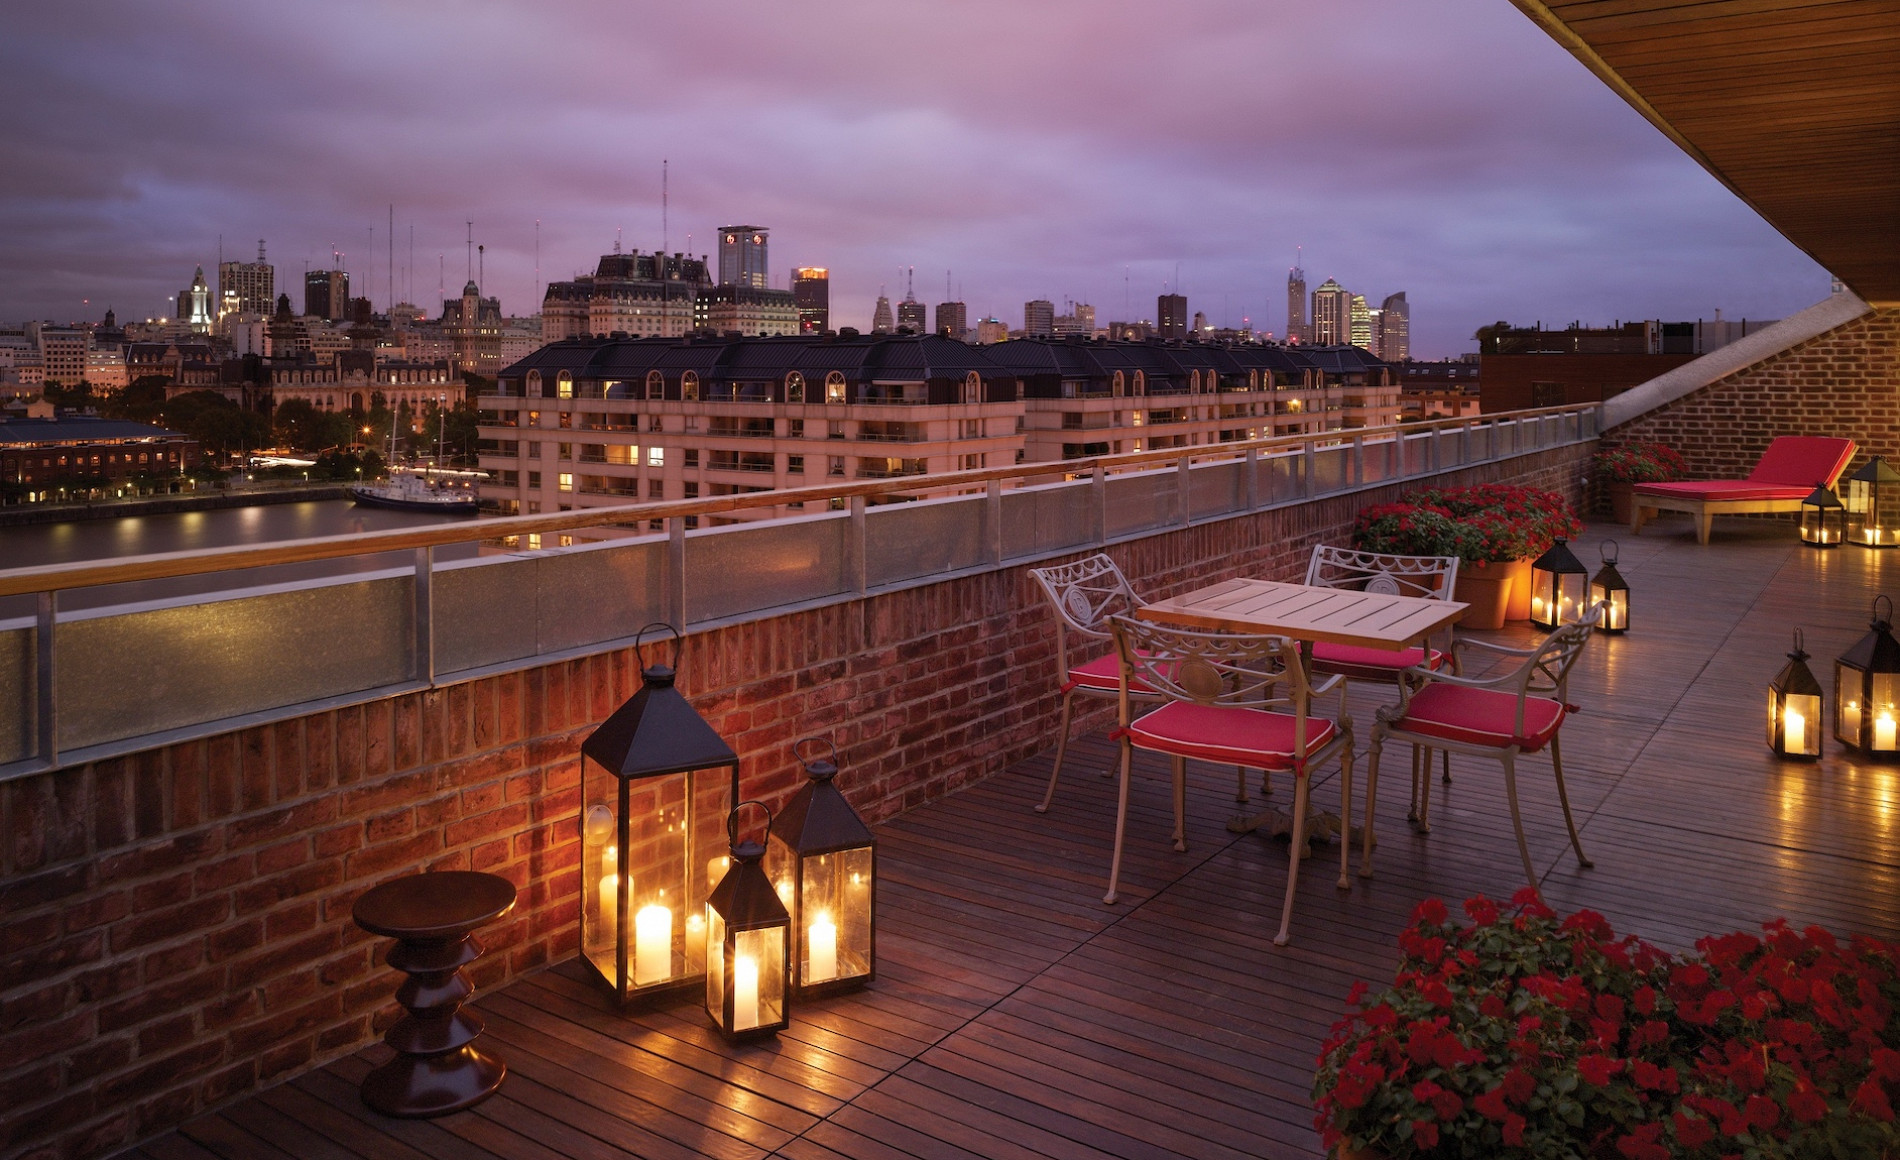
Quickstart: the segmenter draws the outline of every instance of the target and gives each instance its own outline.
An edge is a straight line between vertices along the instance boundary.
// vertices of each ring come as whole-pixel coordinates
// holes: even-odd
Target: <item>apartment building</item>
[[[691,499],[851,480],[937,473],[1395,423],[1399,390],[1391,369],[1362,350],[1022,339],[980,348],[936,335],[829,335],[768,338],[576,339],[555,343],[503,371],[495,394],[481,397],[481,466],[491,475],[482,497],[492,511],[521,514],[652,500]],[[747,512],[746,519],[794,513],[791,506]]]

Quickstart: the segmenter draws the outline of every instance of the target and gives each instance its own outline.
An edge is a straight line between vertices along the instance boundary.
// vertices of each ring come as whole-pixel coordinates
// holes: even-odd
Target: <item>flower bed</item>
[[[1662,444],[1637,441],[1597,451],[1592,458],[1593,473],[1604,481],[1636,483],[1680,480],[1685,472],[1685,461],[1675,449]]]
[[[1412,555],[1456,555],[1468,562],[1505,561],[1534,558],[1549,548],[1556,540],[1581,534],[1581,525],[1559,494],[1515,485],[1491,484],[1466,487],[1426,489],[1407,493],[1398,502],[1367,508],[1360,513],[1353,532],[1353,546],[1366,550]]]
[[[1482,896],[1465,903],[1468,925],[1450,921],[1444,903],[1427,899],[1399,938],[1403,957],[1393,987],[1371,996],[1360,983],[1321,1054],[1315,1083],[1316,1123],[1328,1148],[1348,1147],[1391,1158],[1570,1157],[1669,1160],[1675,1157],[1877,1157],[1900,1155],[1892,1104],[1900,1094],[1900,983],[1894,944],[1859,937],[1843,942],[1817,927],[1797,932],[1782,921],[1766,924],[1763,936],[1740,933],[1702,939],[1695,955],[1672,956],[1629,935],[1617,937],[1602,917],[1586,910],[1560,919],[1527,887],[1506,911]]]

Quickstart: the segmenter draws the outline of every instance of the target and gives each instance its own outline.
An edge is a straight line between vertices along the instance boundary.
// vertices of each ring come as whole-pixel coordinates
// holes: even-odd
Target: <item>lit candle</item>
[[[715,887],[722,881],[730,865],[730,855],[721,855],[708,860],[707,865],[707,875],[708,889]]]
[[[600,880],[598,888],[599,898],[599,917],[596,926],[599,941],[610,945],[614,940],[617,919],[617,894],[619,878],[618,874],[606,873]]]
[[[828,912],[820,911],[808,930],[808,942],[809,956],[806,981],[815,983],[829,981],[838,975],[836,951],[837,928],[831,920]]]
[[[688,916],[685,923],[689,971],[703,962],[705,946],[705,923],[703,915],[694,914]]]
[[[1544,598],[1540,595],[1534,595],[1532,601],[1532,615],[1534,619],[1544,620]]]
[[[1805,720],[1802,714],[1790,708],[1784,713],[1784,750],[1793,753],[1805,753]]]
[[[1873,748],[1877,750],[1894,750],[1896,746],[1896,722],[1891,710],[1882,709],[1874,724]]]
[[[759,970],[756,959],[748,955],[738,955],[736,959],[734,974],[734,1030],[741,1030],[755,1027],[759,1025],[758,1000]]]
[[[670,908],[655,904],[650,904],[641,908],[636,916],[636,945],[635,984],[642,986],[661,981],[671,976],[672,938],[672,917]]]

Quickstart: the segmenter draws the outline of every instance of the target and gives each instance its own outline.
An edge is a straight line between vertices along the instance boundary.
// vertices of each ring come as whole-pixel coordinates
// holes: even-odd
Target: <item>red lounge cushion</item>
[[[1750,474],[1749,482],[1802,488],[1804,496],[1818,484],[1832,485],[1851,459],[1856,448],[1854,441],[1842,438],[1822,437],[1784,436],[1773,439]]]
[[[1637,485],[1633,490],[1633,495],[1712,501],[1769,500],[1786,500],[1799,501],[1806,498],[1814,489],[1813,484],[1794,487],[1769,484],[1753,481],[1683,481],[1670,483],[1649,483]]]
[[[1420,647],[1396,651],[1315,641],[1312,654],[1315,669],[1326,672],[1343,674],[1350,679],[1394,681],[1401,670],[1424,664],[1426,659],[1426,648]],[[1442,667],[1449,658],[1440,650],[1430,650],[1430,665],[1435,670]]]
[[[1394,730],[1480,746],[1502,748],[1514,743],[1527,752],[1539,751],[1556,734],[1566,714],[1562,702],[1538,697],[1526,697],[1523,733],[1514,735],[1518,700],[1516,693],[1435,683],[1428,685],[1410,700],[1405,716],[1393,725]]]
[[[1295,758],[1294,739],[1296,718],[1291,714],[1244,708],[1202,705],[1188,702],[1170,702],[1155,711],[1136,719],[1127,729],[1128,740],[1137,747],[1220,763],[1259,769],[1282,770],[1294,767]],[[1311,716],[1307,720],[1306,754],[1297,755],[1303,759],[1325,745],[1336,731],[1332,720]]]

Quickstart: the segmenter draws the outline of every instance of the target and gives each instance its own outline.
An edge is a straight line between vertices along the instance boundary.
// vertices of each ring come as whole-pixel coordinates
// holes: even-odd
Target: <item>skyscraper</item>
[[[968,329],[966,304],[960,301],[949,301],[940,303],[935,307],[936,333],[955,339],[963,339]]]
[[[1312,305],[1310,341],[1319,345],[1346,345],[1350,337],[1351,294],[1330,277],[1312,293]]]
[[[928,328],[927,311],[924,304],[915,300],[914,296],[908,296],[897,306],[896,324],[900,330],[907,329],[913,333],[920,334],[926,333]]]
[[[1401,362],[1409,360],[1409,305],[1404,291],[1386,297],[1382,305],[1379,343],[1375,350],[1377,356],[1388,362]]]
[[[346,272],[339,270],[312,270],[305,273],[305,314],[333,322],[348,318],[349,278]]]
[[[1049,336],[1054,334],[1054,307],[1052,301],[1039,299],[1024,302],[1024,325],[1023,332],[1025,336]]]
[[[890,303],[887,296],[880,294],[875,307],[872,325],[872,333],[891,333],[894,329],[893,315]]]
[[[1184,339],[1188,333],[1187,300],[1183,295],[1170,293],[1157,296],[1157,334],[1164,339]]]
[[[1369,307],[1363,295],[1355,294],[1350,296],[1349,309],[1349,344],[1371,351],[1373,346],[1373,337]]]
[[[254,263],[233,261],[220,263],[218,270],[218,300],[220,313],[239,312],[269,317],[275,300],[274,269],[265,259],[264,240],[259,239],[258,260]]]
[[[800,333],[821,333],[829,330],[829,310],[828,269],[820,267],[794,268],[793,295],[799,318]]]
[[[1305,275],[1302,267],[1296,263],[1289,271],[1287,286],[1287,305],[1288,321],[1285,336],[1288,343],[1311,342],[1307,309],[1307,293]]]
[[[1095,310],[1092,305],[1084,303],[1071,303],[1071,313],[1056,316],[1054,320],[1054,332],[1057,336],[1078,335],[1084,337],[1092,336],[1095,329]]]
[[[767,228],[750,225],[721,226],[719,249],[719,284],[764,289],[768,288],[767,271]]]

